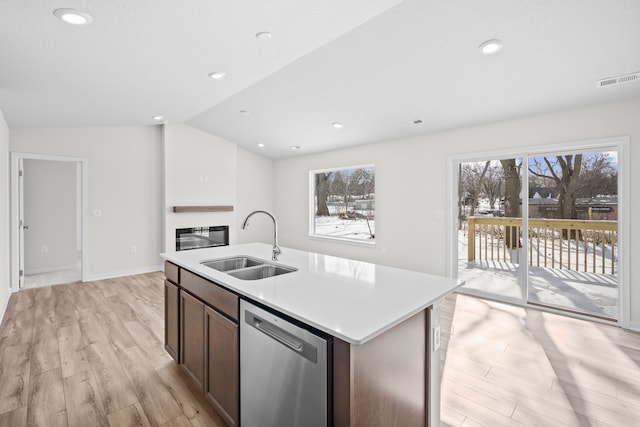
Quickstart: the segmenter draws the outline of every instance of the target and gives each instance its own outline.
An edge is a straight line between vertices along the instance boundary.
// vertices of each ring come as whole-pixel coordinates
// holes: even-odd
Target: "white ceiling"
[[[152,116],[162,114],[168,122],[184,122],[274,159],[558,110],[640,97],[640,81],[598,89],[597,79],[640,71],[640,1],[636,0],[358,0],[53,0],[0,0],[0,107],[10,127],[68,127],[155,124]],[[90,13],[94,22],[85,26],[71,26],[55,18],[53,10],[64,6]],[[494,37],[504,41],[504,49],[491,57],[478,54],[479,43]],[[269,30],[274,36],[268,41],[257,40],[255,33]],[[227,77],[216,81],[207,77],[211,71],[224,71]],[[345,125],[341,130],[330,126],[335,120]],[[405,124],[415,118],[424,121],[418,125]]]

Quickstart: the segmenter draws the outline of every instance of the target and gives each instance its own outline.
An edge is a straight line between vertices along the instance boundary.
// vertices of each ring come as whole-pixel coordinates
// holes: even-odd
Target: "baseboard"
[[[25,268],[25,276],[35,275],[37,274],[56,273],[62,271],[70,270],[79,269],[79,265],[73,264],[75,265],[70,265],[66,266],[51,268],[34,269],[26,270]]]
[[[629,322],[628,329],[638,332],[640,332],[640,322]]]
[[[88,275],[87,281],[94,281],[103,280],[133,275],[150,273],[153,272],[163,271],[163,265],[157,265],[159,266],[154,266],[136,269],[125,270],[114,272],[104,273],[98,274]]]

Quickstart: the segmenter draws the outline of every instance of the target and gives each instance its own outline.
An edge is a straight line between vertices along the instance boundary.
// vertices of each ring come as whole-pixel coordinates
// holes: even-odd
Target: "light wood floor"
[[[527,309],[456,294],[447,299],[442,311],[442,331],[453,329],[453,336],[443,336],[442,421],[444,426],[594,426],[640,426],[640,334],[623,330],[614,326],[584,321],[531,309]]]
[[[224,423],[212,413],[201,396],[192,391],[182,373],[163,348],[163,277],[162,272],[110,280],[54,286],[24,290],[12,295],[0,331],[0,426],[177,426],[209,426],[224,427]]]
[[[0,331],[0,426],[99,426],[161,425],[170,426],[224,426],[199,395],[191,389],[181,371],[163,349],[163,295],[162,272],[117,279],[25,290],[12,295]],[[454,294],[442,307],[442,346],[443,350],[442,415],[443,426],[640,426],[640,335],[613,327]],[[443,333],[453,329],[453,335]]]

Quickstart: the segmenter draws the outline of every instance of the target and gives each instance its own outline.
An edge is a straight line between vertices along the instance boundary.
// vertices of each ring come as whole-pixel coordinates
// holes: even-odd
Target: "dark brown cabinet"
[[[211,308],[205,307],[206,351],[206,376],[205,391],[207,400],[211,402],[218,412],[229,426],[236,426],[239,412],[239,355],[238,351],[239,335],[239,328],[237,324]]]
[[[181,337],[180,348],[180,354],[181,366],[200,390],[204,392],[205,368],[205,336],[204,332],[205,326],[204,319],[205,305],[199,300],[186,292],[180,292],[180,333]]]
[[[166,350],[176,362],[180,363],[179,352],[179,310],[180,302],[179,295],[180,289],[178,285],[173,283],[168,280],[164,280],[165,322],[165,348]]]
[[[164,336],[165,340],[165,349],[176,362],[180,363],[179,340],[179,324],[180,302],[179,297],[180,289],[179,285],[180,281],[180,268],[175,264],[165,261],[164,266],[166,280],[164,282],[164,298],[165,330]]]
[[[206,398],[230,427],[239,426],[239,333],[238,320],[239,300],[237,295],[210,281],[167,262],[165,268],[165,348],[181,366],[196,387],[204,393]]]
[[[331,379],[331,391],[329,399],[331,426],[336,427],[350,427],[431,425],[431,419],[438,419],[438,410],[430,407],[432,394],[438,396],[438,388],[431,389],[432,368],[439,369],[439,351],[432,349],[431,323],[434,315],[431,306],[361,345],[353,345],[333,337],[328,375]],[[230,427],[238,427],[240,407],[239,346],[239,296],[225,288],[176,265],[165,263],[165,343],[167,350],[179,363],[210,404]]]

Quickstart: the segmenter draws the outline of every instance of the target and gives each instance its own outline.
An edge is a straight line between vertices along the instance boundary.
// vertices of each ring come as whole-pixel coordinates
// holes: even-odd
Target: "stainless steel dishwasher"
[[[244,300],[241,300],[240,353],[240,377],[241,381],[240,400],[240,426],[245,427],[326,427],[328,418],[327,405],[328,396],[327,363],[327,340],[307,330]]]

